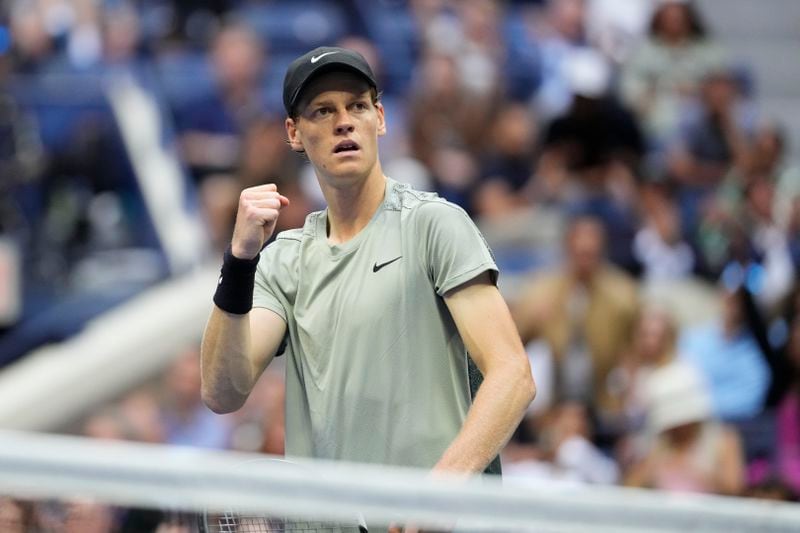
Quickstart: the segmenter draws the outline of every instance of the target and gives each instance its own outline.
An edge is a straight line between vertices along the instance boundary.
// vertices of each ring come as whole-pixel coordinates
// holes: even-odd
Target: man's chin
[[[352,161],[347,161],[333,165],[325,170],[327,180],[333,184],[340,183],[348,183],[357,182],[365,179],[369,175],[370,169],[365,167],[364,162]]]

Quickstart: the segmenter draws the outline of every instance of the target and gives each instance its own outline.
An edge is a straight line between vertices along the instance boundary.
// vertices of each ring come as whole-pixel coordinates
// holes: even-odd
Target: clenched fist
[[[240,196],[231,247],[232,254],[239,259],[253,259],[261,250],[264,244],[272,236],[281,207],[289,205],[289,200],[278,192],[276,184],[266,184],[244,189]]]

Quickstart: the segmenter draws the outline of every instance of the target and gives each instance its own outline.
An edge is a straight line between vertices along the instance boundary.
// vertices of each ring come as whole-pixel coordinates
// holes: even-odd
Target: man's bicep
[[[490,272],[486,271],[446,293],[444,299],[462,338],[469,354],[484,375],[493,364],[509,358],[515,358],[524,355],[524,348],[505,301],[493,282]]]
[[[249,313],[250,321],[250,346],[254,364],[259,370],[263,370],[268,365],[279,350],[284,340],[287,330],[286,321],[277,313],[270,309],[259,307],[253,307]]]

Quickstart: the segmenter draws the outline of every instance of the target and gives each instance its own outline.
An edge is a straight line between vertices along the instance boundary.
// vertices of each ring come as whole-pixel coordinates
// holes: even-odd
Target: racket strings
[[[297,532],[314,533],[359,533],[360,529],[358,526],[349,526],[340,524],[315,521],[294,520],[258,515],[244,515],[227,512],[215,519],[217,528],[211,527],[208,533],[293,533]]]

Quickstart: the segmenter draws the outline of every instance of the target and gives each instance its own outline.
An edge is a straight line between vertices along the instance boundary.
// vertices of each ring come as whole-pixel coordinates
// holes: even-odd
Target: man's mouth
[[[355,142],[350,140],[346,140],[337,144],[334,149],[334,153],[339,153],[356,151],[360,149],[359,145]]]

